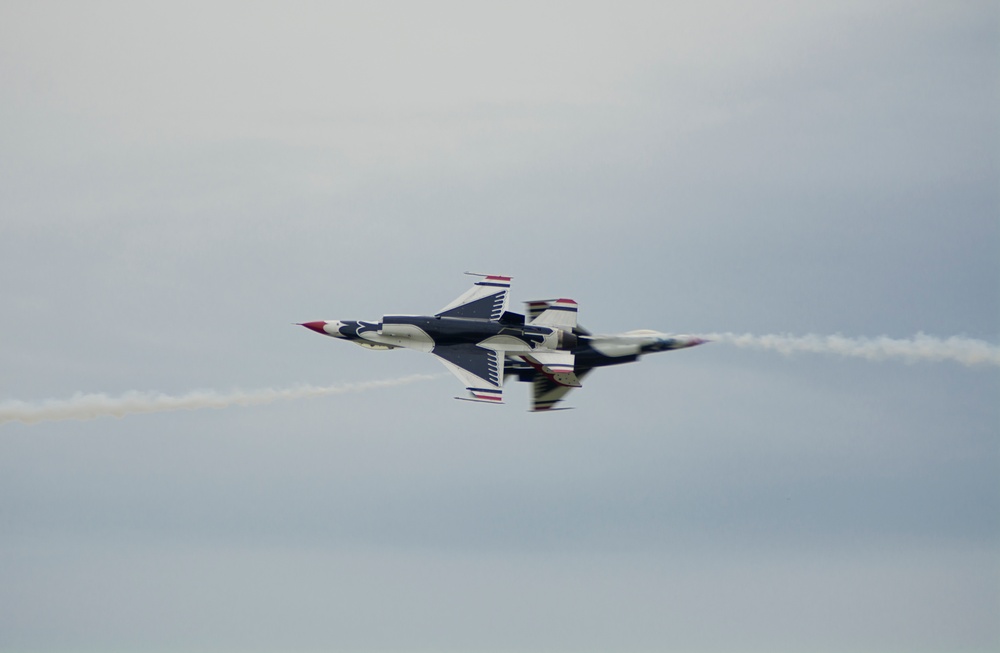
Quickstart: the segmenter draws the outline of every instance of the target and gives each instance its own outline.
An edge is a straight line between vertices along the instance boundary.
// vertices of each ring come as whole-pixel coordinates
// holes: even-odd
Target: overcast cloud
[[[502,408],[453,401],[462,388],[430,355],[370,351],[319,337],[293,322],[432,312],[466,290],[469,270],[513,275],[513,302],[557,295],[578,300],[582,325],[601,333],[646,328],[686,333],[968,339],[1000,344],[1000,191],[1000,13],[995,2],[414,3],[266,2],[4,2],[0,12],[0,404],[36,406],[75,395],[203,397],[429,376],[312,398],[94,419],[0,424],[0,651],[586,651],[985,651],[1000,648],[1000,375],[996,366],[739,348],[731,339],[592,374],[560,414],[528,414],[526,386],[512,383]]]

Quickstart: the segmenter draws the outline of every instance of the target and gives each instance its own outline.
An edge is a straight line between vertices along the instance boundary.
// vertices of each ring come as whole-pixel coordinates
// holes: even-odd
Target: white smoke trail
[[[815,335],[796,336],[784,334],[754,335],[749,334],[719,333],[703,335],[708,340],[732,344],[739,347],[771,350],[788,355],[799,352],[828,353],[871,360],[884,360],[897,359],[909,362],[923,361],[928,362],[953,361],[969,366],[978,365],[989,365],[1000,366],[1000,346],[985,341],[955,336],[943,339],[920,333],[909,339],[896,339],[883,336],[872,338],[851,338],[838,335],[827,336]]]
[[[120,417],[132,414],[267,404],[276,401],[335,395],[396,386],[438,378],[434,375],[413,375],[400,378],[325,386],[302,385],[284,389],[238,390],[225,393],[209,390],[196,391],[181,395],[168,395],[163,393],[130,391],[118,396],[78,393],[67,399],[52,399],[35,402],[12,400],[0,402],[0,424],[15,421],[31,424],[45,421],[66,420],[86,420],[109,416]]]

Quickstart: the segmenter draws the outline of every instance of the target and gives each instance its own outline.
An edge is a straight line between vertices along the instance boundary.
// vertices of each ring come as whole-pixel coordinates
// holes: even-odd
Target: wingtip
[[[455,396],[454,399],[462,401],[465,401],[482,404],[497,405],[504,405],[505,402],[501,400],[489,400],[479,399],[468,397]]]
[[[495,274],[473,272],[469,271],[465,271],[464,274],[470,276],[492,279],[508,281],[508,282],[512,280],[512,276],[507,275]]]

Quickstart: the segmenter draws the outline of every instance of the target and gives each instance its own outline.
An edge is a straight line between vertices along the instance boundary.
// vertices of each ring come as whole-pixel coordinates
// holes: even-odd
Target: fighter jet
[[[532,384],[532,411],[563,410],[555,406],[573,389],[581,386],[581,380],[595,368],[632,362],[644,354],[692,347],[707,341],[690,335],[671,335],[648,330],[638,330],[615,335],[595,335],[577,324],[578,305],[574,300],[565,298],[526,302],[526,314],[507,311],[511,276],[465,273],[479,278],[469,290],[433,315],[384,315],[380,321],[335,320],[306,322],[299,324],[320,334],[349,341],[369,349],[384,350],[403,348],[432,353],[466,386],[469,396],[455,398],[486,403],[502,403],[504,379],[510,377]]]

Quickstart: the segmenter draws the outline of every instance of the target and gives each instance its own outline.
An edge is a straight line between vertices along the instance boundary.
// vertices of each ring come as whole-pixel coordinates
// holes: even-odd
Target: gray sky
[[[466,289],[468,269],[513,275],[513,300],[566,295],[580,302],[580,322],[595,331],[733,332],[1000,338],[998,151],[1000,147],[1000,13],[995,2],[516,3],[7,2],[0,5],[0,325],[0,400],[40,401],[91,392],[228,390],[338,384],[444,372],[432,357],[411,352],[370,352],[316,336],[292,322],[435,311]],[[452,401],[461,388],[451,376],[352,394],[259,406],[0,427],[0,651],[264,651],[986,651],[1000,647],[1000,378],[996,367],[866,361],[813,353],[789,357],[717,343],[595,373],[569,401],[576,411],[529,415],[525,385],[508,388],[505,407]]]

